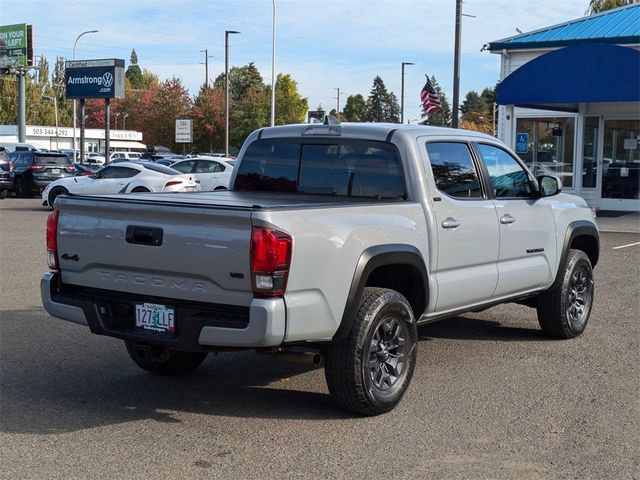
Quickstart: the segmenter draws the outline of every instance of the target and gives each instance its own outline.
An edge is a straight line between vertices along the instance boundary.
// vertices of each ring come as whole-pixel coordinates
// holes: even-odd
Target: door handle
[[[510,224],[515,222],[516,220],[516,218],[508,214],[504,214],[500,219],[500,223],[505,224]]]
[[[452,229],[456,228],[461,225],[461,222],[460,222],[455,219],[451,217],[447,217],[446,219],[441,222],[442,227],[446,229]]]

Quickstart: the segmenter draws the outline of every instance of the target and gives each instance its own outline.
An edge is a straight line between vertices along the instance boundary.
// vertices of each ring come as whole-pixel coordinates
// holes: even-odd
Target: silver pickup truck
[[[249,136],[240,153],[229,191],[188,194],[148,194],[101,196],[59,196],[47,224],[47,246],[50,271],[41,280],[42,301],[50,315],[89,327],[93,333],[123,339],[135,364],[155,374],[182,374],[194,370],[210,352],[251,348],[299,361],[324,362],[328,388],[340,406],[368,416],[390,410],[400,401],[412,377],[417,355],[417,325],[506,302],[518,302],[536,309],[543,333],[555,338],[571,338],[583,333],[590,314],[594,292],[592,268],[599,259],[599,236],[591,211],[580,197],[562,194],[555,177],[534,178],[515,154],[494,138],[474,132],[431,127],[382,124],[316,124],[264,128]]]

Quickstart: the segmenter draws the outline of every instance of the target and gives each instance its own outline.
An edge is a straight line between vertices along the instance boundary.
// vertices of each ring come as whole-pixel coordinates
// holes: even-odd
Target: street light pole
[[[272,79],[271,100],[271,126],[275,126],[275,85],[276,81],[275,74],[275,56],[276,22],[276,0],[272,0],[272,6],[273,4],[272,13],[273,13],[272,20],[272,68],[271,75]]]
[[[400,120],[400,124],[404,124],[404,83],[405,75],[404,71],[405,69],[405,65],[414,65],[414,63],[412,62],[402,62],[401,67],[401,101]]]
[[[336,111],[336,116],[337,118],[339,113],[340,97],[340,88],[338,87],[333,89],[337,90],[337,95],[336,100],[337,98]]]
[[[225,156],[228,157],[229,155],[229,82],[228,59],[228,36],[231,34],[239,34],[239,31],[225,30]]]
[[[126,118],[130,115],[127,113],[126,112],[123,116],[122,130],[126,130]]]
[[[76,113],[77,107],[76,98],[73,101],[73,143],[72,141],[74,152],[75,157],[76,143],[76,119],[77,115]],[[77,37],[74,43],[73,50],[73,59],[75,62],[76,56],[76,46],[79,40],[83,35],[93,33],[97,33],[99,30],[92,30],[83,32],[79,35]]]

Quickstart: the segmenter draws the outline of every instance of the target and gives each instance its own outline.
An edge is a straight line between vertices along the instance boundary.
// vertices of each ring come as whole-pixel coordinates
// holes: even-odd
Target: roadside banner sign
[[[15,24],[0,26],[0,68],[19,67],[24,67],[33,64],[31,40],[31,25],[23,24]]]
[[[193,143],[193,136],[192,119],[176,119],[175,132],[175,143]]]
[[[69,61],[65,62],[65,77],[66,95],[68,99],[93,98],[123,98],[125,94],[124,91],[124,82],[125,76],[123,59],[98,59],[94,60],[87,60]]]
[[[529,152],[529,133],[516,133],[516,153],[521,154],[525,154]]]

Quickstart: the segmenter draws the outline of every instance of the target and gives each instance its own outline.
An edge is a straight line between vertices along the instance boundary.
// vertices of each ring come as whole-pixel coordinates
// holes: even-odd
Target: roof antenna
[[[338,118],[332,115],[327,115],[325,116],[324,125],[340,125],[341,123]]]

